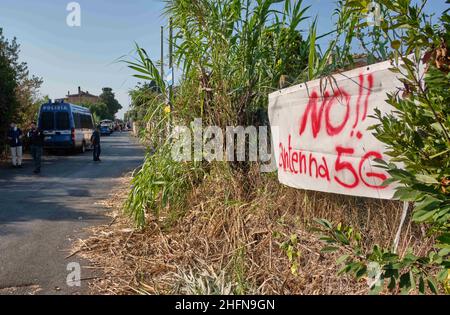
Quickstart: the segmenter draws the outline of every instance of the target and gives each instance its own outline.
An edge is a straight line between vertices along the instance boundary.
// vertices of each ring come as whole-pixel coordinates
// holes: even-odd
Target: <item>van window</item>
[[[74,119],[75,129],[81,129],[81,125],[80,118],[81,115],[78,113],[74,113],[73,115]]]
[[[56,129],[59,130],[67,130],[71,129],[70,126],[69,112],[56,112]]]
[[[40,125],[41,123],[41,129],[46,130],[53,130],[54,128],[54,113],[52,112],[41,112]]]
[[[93,129],[93,126],[92,119],[90,115],[80,115],[81,119],[81,127],[84,129]]]

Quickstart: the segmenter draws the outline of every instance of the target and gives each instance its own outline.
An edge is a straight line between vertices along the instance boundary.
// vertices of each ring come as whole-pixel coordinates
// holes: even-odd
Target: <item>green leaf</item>
[[[427,282],[428,286],[430,289],[434,294],[438,294],[438,287],[435,282],[433,278],[431,277],[427,277]]]
[[[393,277],[390,277],[390,280],[388,285],[388,289],[391,291],[393,291],[395,289],[396,285],[396,281],[395,277],[391,276]]]
[[[441,243],[444,244],[450,244],[450,233],[445,233],[441,235],[436,239]]]
[[[450,149],[446,150],[437,154],[433,155],[434,156],[430,156],[430,159],[434,159],[450,152]]]
[[[345,262],[349,257],[349,255],[344,255],[340,256],[336,261],[336,264],[340,265],[341,264]]]
[[[346,264],[348,265],[345,265],[339,270],[337,274],[340,275],[341,275],[348,272],[351,268],[351,264]]]
[[[448,248],[444,248],[439,251],[438,255],[442,257],[444,257],[450,254],[450,247],[446,247]]]
[[[383,254],[382,257],[383,260],[389,262],[394,262],[398,260],[398,255],[394,253],[390,252],[387,252]]]
[[[409,293],[412,287],[410,272],[401,274],[399,286],[402,290],[402,293],[405,294]]]
[[[415,211],[413,215],[413,221],[417,222],[419,223],[424,222],[431,218],[436,212],[437,211],[427,211],[423,210],[421,211]]]
[[[314,221],[324,227],[329,230],[332,229],[332,223],[325,219],[314,219]]]
[[[433,177],[429,175],[419,174],[420,175],[416,175],[416,179],[420,182],[426,184],[439,184],[439,182]]]
[[[335,234],[336,238],[342,243],[349,246],[350,242],[346,236],[340,231],[336,231]]]
[[[385,180],[382,184],[382,186],[388,186],[398,181],[398,179],[393,178],[389,178]]]
[[[417,203],[415,208],[414,211],[413,220],[417,222],[424,222],[433,216],[439,209],[439,205],[441,204],[441,200],[438,199],[429,195],[427,195],[422,201]]]
[[[321,236],[319,239],[324,242],[331,244],[337,243],[336,242],[333,238],[326,236]]]
[[[420,275],[419,280],[419,285],[418,287],[419,291],[421,294],[425,294],[425,283],[422,275]]]
[[[420,196],[420,192],[419,192],[410,188],[404,187],[401,187],[397,188],[395,193],[394,194],[393,199],[404,201],[414,201]]]
[[[447,269],[443,269],[442,271],[438,273],[437,278],[438,281],[441,282],[445,282],[447,279],[448,275],[448,271]]]
[[[317,21],[315,20],[310,28],[309,40],[310,50],[309,48],[308,66],[308,70],[309,80],[315,79],[314,78],[314,71],[316,63],[316,35]]]
[[[362,266],[357,270],[355,274],[357,279],[358,280],[359,280],[366,275],[367,269],[367,267],[363,265],[364,266]]]
[[[322,254],[323,253],[329,253],[337,251],[339,249],[338,247],[328,246],[321,249]]]

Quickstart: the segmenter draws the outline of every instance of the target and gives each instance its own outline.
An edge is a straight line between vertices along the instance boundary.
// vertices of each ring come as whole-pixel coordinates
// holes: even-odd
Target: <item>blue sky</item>
[[[117,115],[121,118],[129,103],[128,91],[135,86],[137,81],[131,77],[131,73],[123,64],[115,62],[120,56],[132,54],[135,41],[145,48],[155,61],[159,59],[160,49],[160,26],[168,24],[162,13],[165,3],[161,0],[77,0],[81,7],[81,27],[68,27],[65,20],[69,12],[65,9],[70,0],[0,0],[0,24],[7,38],[17,37],[21,47],[21,59],[27,62],[31,73],[44,78],[41,94],[48,95],[53,99],[65,96],[69,90],[73,93],[79,86],[93,94],[99,94],[102,87],[107,86],[113,88],[119,101],[125,108]],[[335,7],[335,0],[304,0],[305,5],[313,5],[308,15],[318,16],[319,33],[326,32],[332,29],[332,13]],[[429,0],[427,12],[442,12],[447,6],[444,0]]]

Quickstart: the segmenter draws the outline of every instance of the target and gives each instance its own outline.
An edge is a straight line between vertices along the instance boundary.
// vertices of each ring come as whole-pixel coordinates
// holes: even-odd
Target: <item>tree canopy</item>
[[[115,95],[113,92],[112,88],[106,87],[105,87],[101,90],[103,91],[101,95],[100,96],[101,103],[103,103],[106,107],[106,117],[102,117],[105,118],[110,119],[114,119],[117,113],[122,107],[121,105],[115,97]],[[98,110],[103,110],[101,105]]]
[[[10,42],[3,34],[3,29],[0,27],[0,121],[0,149],[5,143],[5,134],[8,128],[10,122],[14,121],[20,125],[25,125],[35,118],[38,108],[39,98],[40,100],[39,89],[43,82],[42,78],[34,76],[30,76],[27,63],[19,61],[20,47],[15,37]]]

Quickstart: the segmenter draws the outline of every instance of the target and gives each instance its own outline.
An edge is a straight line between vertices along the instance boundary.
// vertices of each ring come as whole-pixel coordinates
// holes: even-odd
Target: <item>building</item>
[[[70,94],[69,90],[67,95],[64,99],[65,102],[72,103],[76,104],[89,103],[95,104],[100,102],[100,100],[99,96],[98,96],[91,94],[87,91],[85,92],[81,90],[81,87],[78,87],[78,93],[76,94]]]

